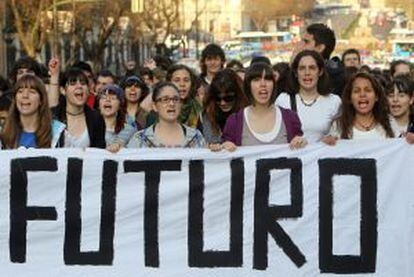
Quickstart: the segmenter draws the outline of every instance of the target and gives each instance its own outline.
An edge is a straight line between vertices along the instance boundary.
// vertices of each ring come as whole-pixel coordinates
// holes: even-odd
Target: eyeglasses
[[[225,103],[233,102],[235,100],[236,96],[234,95],[226,95],[228,96],[220,97],[216,97],[216,102],[219,103],[222,101],[227,102]]]
[[[171,102],[174,104],[178,104],[181,103],[181,98],[179,97],[161,97],[157,99],[156,98],[155,102],[159,102],[163,105],[166,105]]]
[[[86,85],[88,84],[87,80],[86,80],[82,78],[73,78],[75,79],[70,79],[68,80],[68,84],[72,86],[76,85],[77,81],[78,82],[82,85]]]
[[[100,99],[105,100],[117,100],[118,98],[119,97],[115,94],[112,94],[112,93],[108,91],[109,92],[104,93],[99,96]]]

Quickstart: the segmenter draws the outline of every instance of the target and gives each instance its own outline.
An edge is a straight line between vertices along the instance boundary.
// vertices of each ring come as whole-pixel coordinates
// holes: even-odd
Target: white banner
[[[116,155],[100,150],[46,150],[0,151],[0,266],[2,276],[256,276],[389,276],[408,277],[414,276],[414,146],[397,139],[377,142],[341,142],[335,147],[316,144],[299,151],[289,150],[286,145],[240,148],[234,153],[212,153],[207,150],[175,150],[155,149],[124,150]]]

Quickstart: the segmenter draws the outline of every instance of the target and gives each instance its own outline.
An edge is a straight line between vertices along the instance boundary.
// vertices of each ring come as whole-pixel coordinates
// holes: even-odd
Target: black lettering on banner
[[[104,161],[103,166],[102,184],[101,205],[101,215],[99,241],[99,251],[93,251],[81,252],[80,248],[81,228],[82,224],[81,213],[81,195],[83,164],[82,159],[72,158],[68,158],[66,202],[65,223],[64,254],[64,261],[66,265],[112,265],[114,254],[114,248],[113,244],[114,234],[114,228],[116,201],[116,191],[118,163],[114,161],[108,160]]]
[[[306,262],[306,258],[294,243],[289,236],[276,221],[282,218],[297,218],[302,216],[303,206],[302,163],[300,159],[294,158],[289,159],[285,158],[280,158],[276,159],[264,159],[256,161],[256,183],[254,203],[254,243],[253,250],[254,254],[253,261],[253,269],[264,270],[268,267],[268,234],[269,232],[277,244],[299,269]],[[290,191],[291,205],[269,205],[269,201],[270,171],[275,169],[290,169]]]
[[[25,263],[26,259],[27,237],[27,220],[57,220],[57,212],[55,207],[49,207],[27,206],[28,191],[27,190],[28,184],[27,171],[48,171],[53,172],[57,171],[57,161],[55,158],[47,157],[32,157],[28,158],[12,159],[10,168],[11,172],[10,205],[10,239],[9,243],[10,259],[12,263]]]
[[[161,171],[181,171],[181,160],[168,160],[166,161],[124,161],[124,169],[125,173],[134,172],[145,172],[145,192],[144,215],[144,239],[145,243],[144,247],[145,259],[145,266],[150,267],[159,267],[159,255],[158,232],[158,221],[159,199],[159,193],[160,177]]]
[[[204,241],[203,229],[204,197],[204,164],[202,160],[191,161],[189,166],[190,170],[190,183],[188,229],[188,262],[190,267],[241,267],[243,262],[243,208],[244,186],[244,163],[242,159],[236,159],[231,161],[231,193],[230,216],[230,247],[229,251],[203,251]]]
[[[323,159],[319,160],[320,183],[319,190],[319,265],[321,272],[326,273],[348,274],[361,273],[374,273],[376,269],[377,239],[377,185],[376,162],[374,159],[342,159]],[[361,252],[359,256],[351,255],[333,255],[332,251],[333,245],[333,175],[352,175],[361,177],[361,198],[360,245]]]

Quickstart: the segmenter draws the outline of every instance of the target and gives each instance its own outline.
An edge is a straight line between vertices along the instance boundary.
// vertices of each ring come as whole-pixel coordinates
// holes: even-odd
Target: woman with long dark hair
[[[350,79],[345,88],[342,98],[342,111],[340,116],[336,121],[332,128],[329,136],[324,137],[322,141],[333,146],[337,139],[352,139],[356,140],[367,139],[381,139],[394,137],[394,132],[391,126],[388,109],[387,100],[383,89],[371,74],[363,72],[359,72]]]
[[[408,131],[413,127],[411,120],[413,114],[412,111],[412,105],[414,101],[414,83],[408,76],[402,75],[394,78],[390,85],[387,89],[387,96],[390,112],[392,116],[395,121],[397,130],[396,136],[405,136]]]
[[[297,55],[293,61],[290,74],[290,93],[281,93],[275,102],[282,107],[296,111],[301,121],[304,135],[309,142],[316,142],[321,140],[324,136],[328,134],[334,120],[338,116],[341,103],[341,99],[336,95],[329,92],[327,75],[325,71],[324,60],[318,52],[310,50],[304,50]]]
[[[192,70],[188,67],[182,64],[178,64],[172,66],[168,69],[166,79],[176,85],[179,91],[180,96],[182,103],[181,112],[179,118],[179,122],[193,128],[196,128],[199,122],[202,110],[202,107],[199,102],[195,99],[196,91],[196,79],[195,75]]]
[[[237,146],[261,145],[268,144],[280,144],[289,143],[291,148],[300,148],[305,146],[307,142],[302,136],[300,120],[294,112],[274,105],[274,101],[276,97],[275,84],[272,68],[265,63],[258,62],[251,65],[246,73],[244,84],[244,91],[250,102],[250,105],[229,117],[223,131],[223,148],[230,151],[234,151]]]
[[[64,124],[56,120],[52,120],[52,115],[49,107],[46,89],[44,84],[37,76],[30,74],[24,74],[15,83],[13,91],[13,100],[9,111],[9,115],[1,135],[1,143],[3,148],[8,149],[14,149],[22,147],[27,148],[53,148],[59,146],[59,140],[65,128]]]
[[[246,106],[248,102],[247,98],[243,92],[243,83],[240,77],[231,69],[225,69],[218,72],[214,77],[210,85],[209,92],[204,105],[204,112],[202,118],[202,129],[204,137],[212,150],[216,149],[222,142],[222,132],[228,117]]]

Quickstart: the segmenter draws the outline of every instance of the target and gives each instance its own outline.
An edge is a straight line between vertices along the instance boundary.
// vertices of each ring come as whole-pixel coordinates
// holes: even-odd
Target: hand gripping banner
[[[414,147],[397,138],[393,140],[358,142],[340,142],[335,148],[316,143],[298,151],[289,150],[287,145],[239,148],[235,153],[179,149],[124,150],[115,155],[101,150],[46,150],[0,151],[0,265],[2,276],[289,276],[414,276]]]

